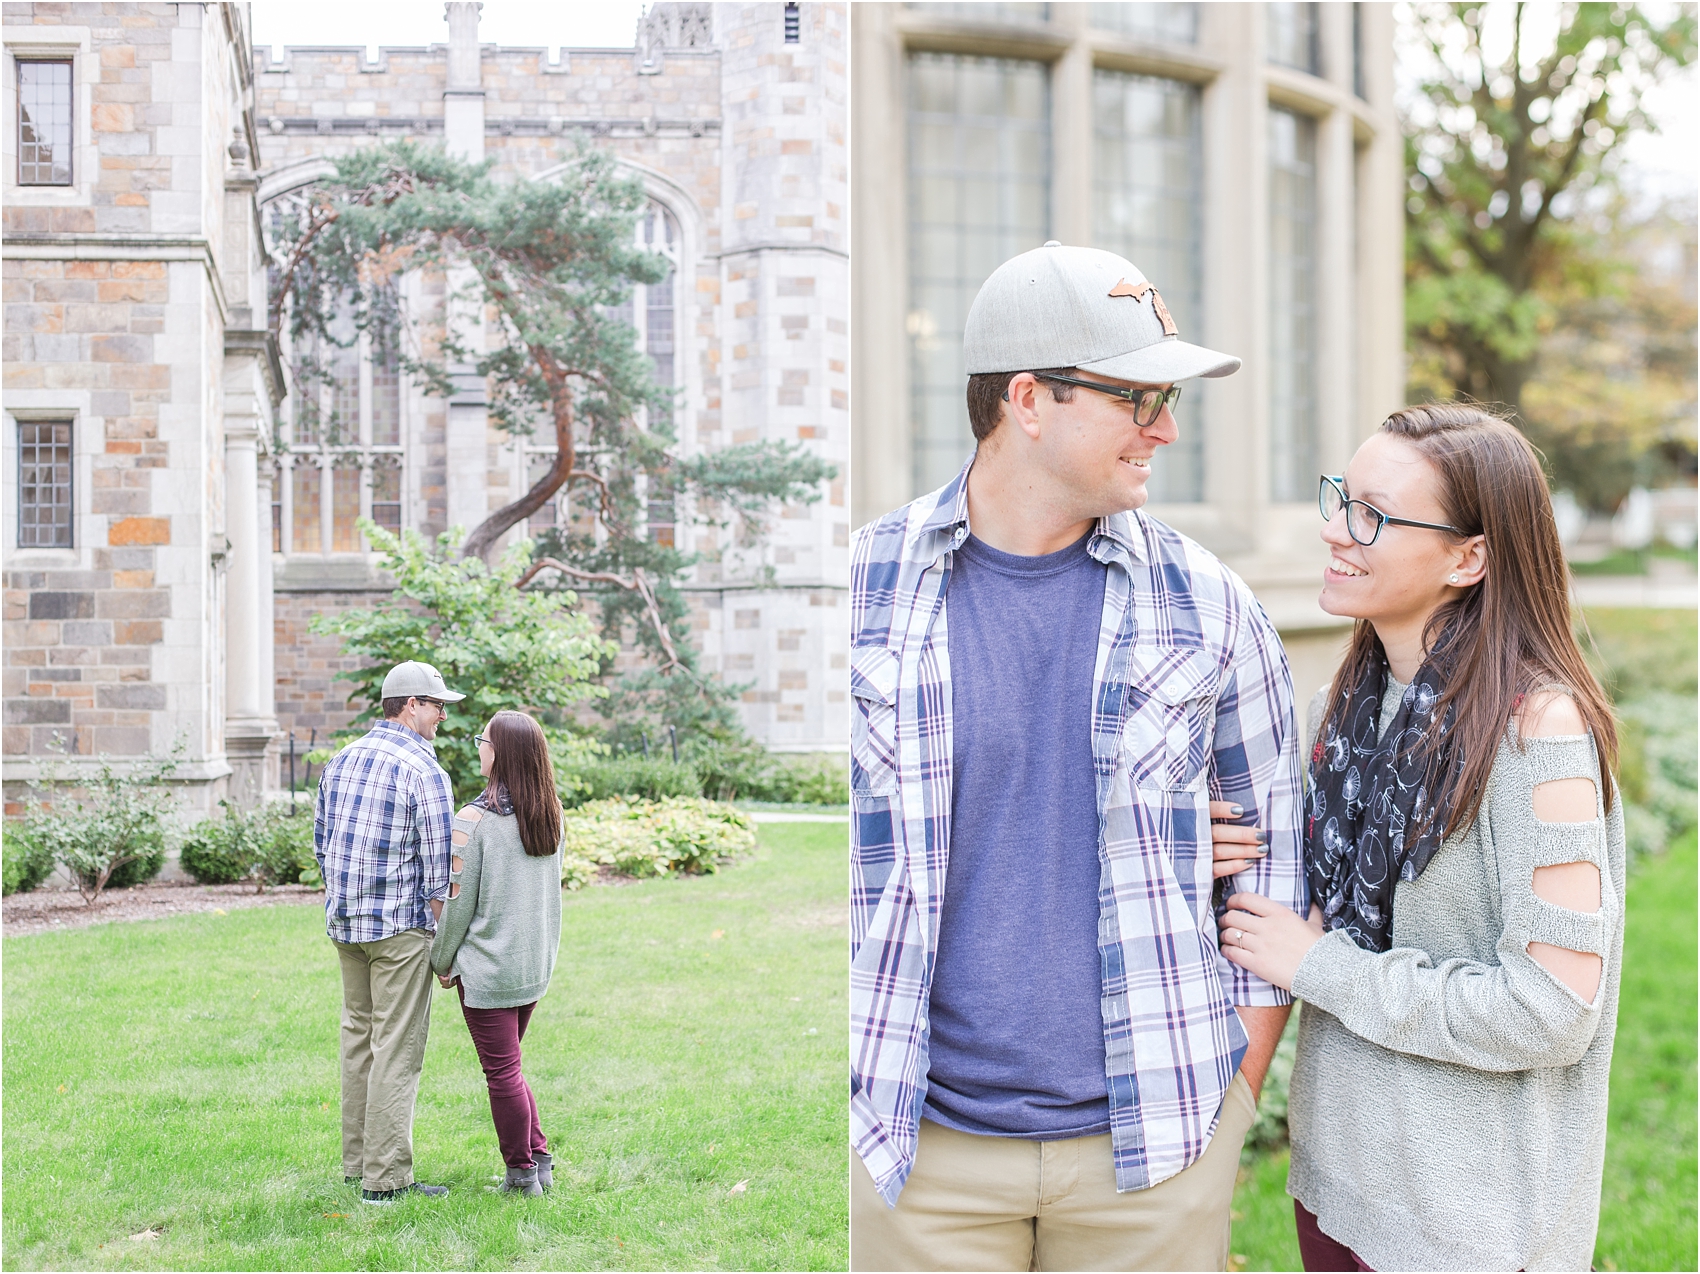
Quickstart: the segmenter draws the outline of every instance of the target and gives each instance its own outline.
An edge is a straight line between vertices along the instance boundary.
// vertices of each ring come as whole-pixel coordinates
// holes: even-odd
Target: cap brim
[[[449,691],[445,690],[439,697],[445,702],[457,702],[463,700],[466,696],[465,694]]]
[[[1106,359],[1078,364],[1078,368],[1117,379],[1155,384],[1176,382],[1199,377],[1215,378],[1233,374],[1243,365],[1240,358],[1174,339],[1167,339],[1150,346]]]

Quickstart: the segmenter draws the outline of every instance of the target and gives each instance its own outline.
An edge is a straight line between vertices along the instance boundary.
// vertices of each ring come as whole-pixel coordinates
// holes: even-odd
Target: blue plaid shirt
[[[1300,837],[1300,772],[1290,676],[1278,636],[1248,587],[1206,550],[1155,519],[1134,511],[1099,520],[1087,551],[1108,567],[1090,720],[1101,827],[1100,947],[1107,1088],[1117,1189],[1141,1190],[1176,1175],[1204,1154],[1248,1040],[1233,1006],[1285,1006],[1290,995],[1220,957],[1215,929],[1221,898],[1241,890],[1261,893],[1303,914],[1309,908]],[[893,1205],[913,1166],[928,1071],[928,1008],[951,835],[953,741],[947,594],[954,552],[968,536],[966,467],[950,484],[858,530],[852,559],[852,817],[851,1137],[880,1192]],[[1270,836],[1267,856],[1214,891],[1209,800],[1234,801]]]
[[[428,901],[448,896],[451,828],[454,810],[451,784],[427,740],[395,721],[382,721],[327,762],[320,781],[315,810],[315,855],[325,882],[327,931],[332,939],[344,943],[373,942],[410,929],[435,927]]]

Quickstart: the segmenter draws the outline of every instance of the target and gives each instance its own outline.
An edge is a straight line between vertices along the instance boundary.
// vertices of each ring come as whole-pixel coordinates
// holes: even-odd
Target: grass
[[[1696,999],[1697,995],[1696,836],[1692,831],[1662,854],[1641,859],[1631,874],[1619,1021],[1615,1044],[1602,1211],[1594,1264],[1605,1270],[1690,1270],[1696,1268]]]
[[[844,826],[832,824],[764,825],[755,859],[716,876],[593,889],[566,896],[556,977],[527,1032],[526,1065],[556,1157],[556,1190],[537,1201],[486,1192],[501,1167],[482,1077],[452,992],[438,992],[414,1131],[419,1177],[452,1186],[448,1199],[369,1208],[340,1179],[337,1053],[340,981],[318,908],[278,907],[8,939],[4,944],[4,1268],[341,1269],[467,1268],[844,1269],[847,1260],[843,1075],[846,1022]],[[127,1238],[152,1227],[158,1240]]]
[[[1693,548],[1683,549],[1661,543],[1642,550],[1618,549],[1599,559],[1569,563],[1572,573],[1579,576],[1618,576],[1647,574],[1649,570],[1649,559],[1655,557],[1683,561],[1692,566],[1697,562],[1697,551]]]

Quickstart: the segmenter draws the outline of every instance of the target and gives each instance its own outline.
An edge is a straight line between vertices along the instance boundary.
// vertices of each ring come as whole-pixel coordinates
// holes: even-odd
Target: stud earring
[[[1459,581],[1459,574],[1453,571],[1448,578],[1450,583],[1456,585]]]

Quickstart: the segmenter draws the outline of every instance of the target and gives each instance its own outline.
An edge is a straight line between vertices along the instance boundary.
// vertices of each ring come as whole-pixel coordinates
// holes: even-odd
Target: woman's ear
[[[1478,584],[1486,576],[1488,565],[1485,544],[1485,536],[1477,535],[1470,538],[1453,551],[1451,569],[1446,582],[1455,587],[1464,588]]]

